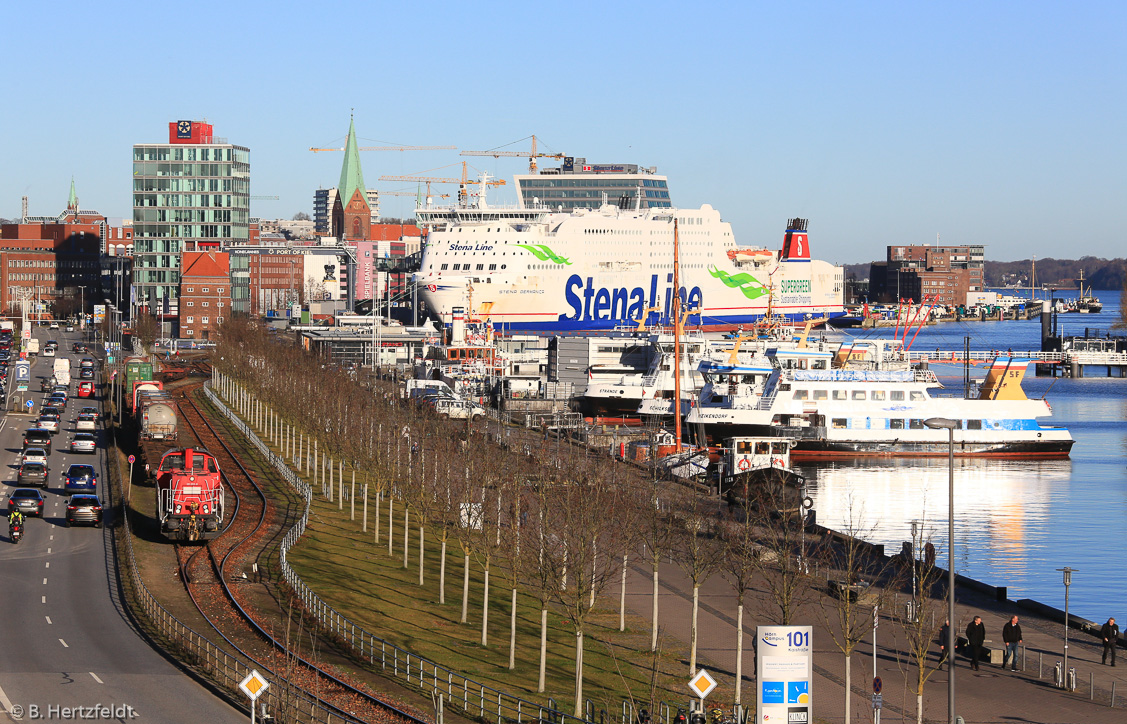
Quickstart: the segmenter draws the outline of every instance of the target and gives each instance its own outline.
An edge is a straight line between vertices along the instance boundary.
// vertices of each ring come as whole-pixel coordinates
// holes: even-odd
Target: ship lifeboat
[[[726,252],[730,260],[737,263],[744,263],[751,262],[760,264],[771,261],[775,255],[772,251],[765,249],[736,249]]]

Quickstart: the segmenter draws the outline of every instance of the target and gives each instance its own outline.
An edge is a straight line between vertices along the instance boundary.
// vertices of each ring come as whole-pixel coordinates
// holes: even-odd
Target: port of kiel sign
[[[812,651],[810,626],[758,626],[756,635],[758,692],[756,713],[758,723],[812,724],[813,720],[812,711]]]

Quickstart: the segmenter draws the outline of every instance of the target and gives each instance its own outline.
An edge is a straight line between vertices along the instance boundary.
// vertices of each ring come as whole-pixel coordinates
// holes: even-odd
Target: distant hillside
[[[1059,288],[1075,288],[1082,269],[1086,286],[1090,285],[1095,289],[1115,290],[1122,289],[1127,281],[1127,259],[1105,259],[1087,256],[1074,260],[1048,258],[1036,260],[1036,282],[1039,288],[1042,284]],[[1032,260],[1001,262],[986,260],[985,265],[985,279],[987,286],[999,287],[1016,282],[1027,286],[1030,282]],[[869,275],[870,263],[844,264],[847,278],[866,279]]]

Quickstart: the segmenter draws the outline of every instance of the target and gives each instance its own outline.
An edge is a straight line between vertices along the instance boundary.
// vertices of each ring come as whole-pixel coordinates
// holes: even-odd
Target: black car
[[[73,524],[84,523],[92,524],[96,528],[102,527],[102,507],[97,496],[90,494],[73,494],[67,502],[67,510],[65,523],[68,528]]]
[[[43,495],[39,490],[30,488],[18,488],[12,492],[8,502],[8,512],[18,508],[25,517],[30,516],[43,517],[43,512],[45,500]]]
[[[34,486],[43,488],[47,487],[47,467],[41,463],[35,462],[26,462],[20,466],[18,474],[17,483],[22,486]]]
[[[51,446],[52,435],[49,430],[42,428],[31,428],[25,431],[23,445],[24,449],[31,447],[41,447],[49,453]]]

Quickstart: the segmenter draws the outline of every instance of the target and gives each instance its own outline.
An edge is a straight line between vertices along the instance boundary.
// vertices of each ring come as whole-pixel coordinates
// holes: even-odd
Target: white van
[[[435,402],[434,408],[436,413],[446,416],[452,419],[469,419],[472,423],[485,415],[485,409],[476,403],[471,401],[453,398],[440,397]]]

